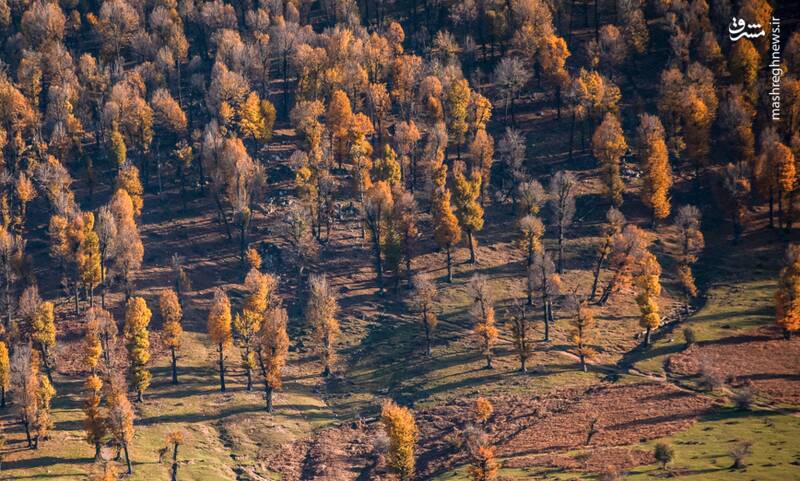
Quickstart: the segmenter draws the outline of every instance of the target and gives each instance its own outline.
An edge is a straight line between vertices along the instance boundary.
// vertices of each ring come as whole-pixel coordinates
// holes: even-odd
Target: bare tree
[[[549,199],[553,217],[552,221],[557,231],[558,249],[557,272],[562,275],[564,271],[564,254],[565,232],[572,223],[575,212],[575,199],[577,187],[577,179],[570,172],[559,171],[553,177],[549,185]]]

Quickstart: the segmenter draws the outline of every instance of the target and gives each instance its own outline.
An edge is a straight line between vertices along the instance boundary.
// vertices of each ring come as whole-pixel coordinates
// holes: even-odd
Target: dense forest
[[[774,0],[46,0],[0,0],[0,479],[124,480],[385,480],[777,480],[800,479],[800,286],[800,5]]]

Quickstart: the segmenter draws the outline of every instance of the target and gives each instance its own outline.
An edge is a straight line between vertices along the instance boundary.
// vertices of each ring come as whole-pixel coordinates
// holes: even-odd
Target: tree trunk
[[[221,392],[226,392],[225,381],[224,358],[223,346],[221,342],[218,347],[219,359],[218,359],[220,382],[220,388]]]
[[[176,350],[173,346],[171,349],[172,365],[172,382],[173,384],[177,384],[179,383],[178,379],[177,370],[177,361]]]
[[[426,355],[431,357],[432,353],[432,348],[431,335],[430,326],[426,319],[424,325],[426,341]],[[423,313],[427,317],[427,313]]]
[[[269,384],[265,383],[265,391],[266,405],[266,409],[268,413],[272,413],[274,408],[273,403],[273,388]]]
[[[647,327],[645,336],[644,345],[645,346],[649,346],[651,341],[651,328],[649,327]]]
[[[127,469],[127,474],[131,474],[133,473],[131,460],[130,459],[128,447],[127,443],[123,443],[123,447]]]
[[[173,457],[171,481],[177,481],[178,463],[178,452],[179,446],[180,445],[176,444],[174,446]]]
[[[473,234],[471,230],[467,230],[467,235],[470,253],[470,258],[469,263],[471,264],[475,264],[476,262],[476,258],[475,254],[474,243]]]
[[[562,275],[564,271],[564,227],[562,222],[559,222],[558,231],[558,246],[559,250],[557,272]]]
[[[610,240],[607,239],[595,266],[591,294],[589,298],[592,302],[595,298],[598,285],[599,277],[602,267],[605,261],[606,255],[605,253],[609,244]]]
[[[23,423],[25,430],[26,437],[27,443],[29,448],[33,448],[33,442],[30,431],[30,423],[26,418],[23,422]]]
[[[573,149],[574,135],[576,120],[576,114],[574,108],[573,109],[570,125],[569,146],[569,156],[568,158],[570,162],[573,160]]]
[[[452,266],[451,249],[449,245],[447,247],[447,280],[448,284],[453,282],[452,277]]]
[[[246,358],[245,368],[246,378],[246,391],[252,391],[252,369],[250,363],[250,350],[248,345],[248,347],[245,354]]]
[[[550,339],[550,329],[549,314],[548,309],[549,301],[546,295],[543,295],[542,298],[543,307],[544,329],[544,341],[549,343]]]

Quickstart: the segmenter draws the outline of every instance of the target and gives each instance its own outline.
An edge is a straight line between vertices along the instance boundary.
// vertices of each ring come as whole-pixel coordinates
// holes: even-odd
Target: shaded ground
[[[567,389],[543,396],[505,396],[492,398],[496,410],[486,427],[488,436],[498,448],[497,453],[508,467],[552,466],[567,469],[597,469],[608,464],[618,463],[625,468],[651,463],[650,455],[626,447],[688,428],[714,405],[710,399],[663,383],[642,383],[621,386],[605,385],[587,389]],[[275,454],[267,456],[263,461],[287,481],[379,479],[382,468],[381,455],[383,443],[376,422],[357,422],[346,426],[324,429],[312,440],[299,441],[283,447]],[[471,401],[463,400],[455,403],[416,411],[415,416],[420,430],[417,469],[423,480],[468,462],[463,446],[464,430],[469,427],[472,408]],[[576,457],[567,454],[588,446],[605,448],[600,450],[593,449],[584,455]],[[587,446],[587,431],[592,419],[597,419],[596,432]]]
[[[670,372],[677,375],[696,376],[703,370],[717,376],[734,387],[752,386],[758,395],[763,395],[775,401],[788,404],[800,405],[800,340],[785,341],[777,328],[771,326],[760,329],[749,335],[736,336],[714,341],[703,342],[690,347],[685,351],[670,358],[668,366]]]

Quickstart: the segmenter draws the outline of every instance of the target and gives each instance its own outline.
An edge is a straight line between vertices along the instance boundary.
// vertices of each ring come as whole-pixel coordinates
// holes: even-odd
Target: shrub
[[[732,458],[733,458],[734,462],[731,469],[740,469],[746,467],[745,458],[750,455],[752,447],[752,443],[748,442],[743,442],[736,445],[729,453]]]
[[[754,393],[751,387],[746,386],[734,392],[731,398],[737,408],[741,410],[748,410],[751,408],[754,401]]]
[[[695,344],[696,342],[696,335],[694,331],[691,327],[687,327],[683,329],[683,334],[685,341],[686,347],[688,347]]]
[[[667,464],[669,464],[674,458],[674,448],[668,444],[664,443],[657,443],[654,449],[654,458],[662,464],[662,468],[666,469]]]
[[[700,368],[699,373],[699,382],[701,386],[711,391],[715,391],[721,388],[724,384],[724,379],[721,373],[707,364],[703,364]]]

